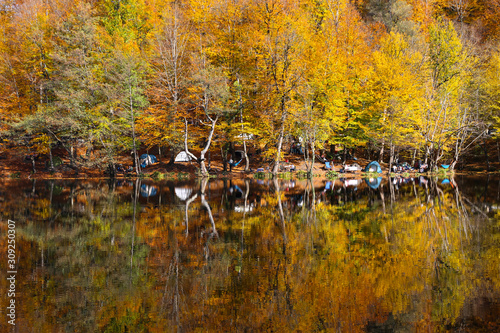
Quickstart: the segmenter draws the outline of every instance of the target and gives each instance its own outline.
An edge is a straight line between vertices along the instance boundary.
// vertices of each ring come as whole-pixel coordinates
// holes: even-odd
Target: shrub
[[[297,178],[302,179],[307,178],[311,178],[309,177],[308,176],[308,172],[302,170],[298,170],[297,173]]]
[[[328,170],[330,171],[327,171],[326,176],[327,179],[333,179],[337,178],[338,174],[338,173],[332,170]]]
[[[11,174],[10,173],[10,178],[15,179],[21,178],[20,177],[21,173],[19,172],[15,172]]]
[[[154,180],[160,180],[164,179],[165,175],[158,171],[155,171],[148,176]]]

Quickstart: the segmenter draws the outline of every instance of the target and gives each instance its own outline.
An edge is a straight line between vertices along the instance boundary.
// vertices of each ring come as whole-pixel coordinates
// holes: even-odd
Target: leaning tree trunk
[[[207,152],[210,147],[212,139],[218,119],[218,115],[213,119],[207,115],[207,117],[211,122],[211,127],[209,135],[206,144],[204,148],[200,153],[200,158],[197,158],[194,154],[189,151],[188,146],[188,133],[187,118],[184,118],[185,127],[184,144],[184,150],[187,155],[196,160],[197,160],[200,166],[200,170],[202,177],[208,177],[209,175],[205,163],[205,156]]]
[[[202,176],[204,177],[208,177],[209,175],[205,163],[205,155],[210,147],[212,138],[215,130],[216,123],[218,119],[218,116],[214,119],[209,118],[212,124],[205,148],[200,152],[200,157],[199,162]]]
[[[450,165],[450,168],[449,166],[450,171],[453,171],[454,170],[456,165],[458,161],[455,159],[454,159]]]

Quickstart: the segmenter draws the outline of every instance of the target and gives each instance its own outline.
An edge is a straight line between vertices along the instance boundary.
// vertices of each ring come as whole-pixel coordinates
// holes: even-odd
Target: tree
[[[208,172],[205,162],[205,157],[211,145],[216,127],[219,117],[227,111],[228,107],[229,91],[225,76],[220,68],[215,67],[206,61],[203,57],[195,59],[196,70],[191,78],[191,83],[189,91],[189,100],[193,108],[191,112],[185,115],[184,121],[185,125],[184,132],[184,152],[199,162],[201,175],[207,178]],[[189,142],[188,121],[209,127],[209,132],[207,136],[203,130],[199,134],[202,138],[203,146],[198,159],[189,149]]]
[[[274,156],[273,174],[278,174],[285,132],[290,124],[290,115],[292,111],[290,107],[290,102],[302,72],[299,61],[303,46],[301,37],[298,32],[299,22],[298,18],[299,12],[295,5],[275,0],[254,3],[255,17],[255,30],[256,34],[253,49],[256,55],[255,84],[258,88],[258,95],[257,105],[262,111],[262,116],[268,123],[264,130],[266,142],[272,145],[269,154]]]
[[[153,52],[151,61],[152,73],[154,77],[148,90],[148,95],[152,103],[146,114],[140,119],[141,129],[141,135],[149,146],[157,145],[170,147],[171,151],[170,164],[174,161],[175,155],[183,146],[184,115],[188,106],[186,98],[191,68],[190,64],[189,53],[192,47],[192,32],[189,27],[189,23],[185,13],[185,8],[181,3],[176,2],[166,4],[166,8],[162,11],[158,26],[154,33],[153,46]]]
[[[115,115],[119,118],[123,128],[130,138],[123,137],[115,144],[128,150],[131,149],[136,174],[140,173],[139,157],[137,152],[139,143],[137,135],[136,124],[138,114],[148,105],[148,101],[145,96],[144,91],[144,77],[147,70],[142,60],[136,56],[134,51],[132,50],[128,53],[115,52],[113,58],[111,58],[107,68],[106,81],[103,86],[105,94],[107,98],[106,104],[111,114]]]
[[[347,149],[365,145],[368,139],[367,134],[370,117],[368,105],[369,99],[369,81],[371,73],[370,55],[371,51],[368,41],[369,37],[367,28],[359,14],[351,4],[342,1],[329,3],[329,10],[332,17],[324,22],[328,29],[326,34],[327,54],[326,58],[328,66],[323,69],[327,74],[328,79],[325,83],[329,89],[326,98],[328,102],[328,108],[331,119],[336,121],[331,123],[332,130],[328,141],[332,147],[337,144],[344,146],[344,161]]]
[[[121,136],[115,145],[131,151],[136,174],[140,173],[138,150],[139,145],[136,124],[138,115],[149,103],[145,95],[145,76],[149,69],[145,60],[148,51],[147,47],[146,38],[151,29],[147,17],[147,9],[143,1],[130,1],[126,0],[115,3],[111,0],[107,0],[100,4],[103,15],[101,19],[103,26],[101,41],[104,52],[102,56],[102,87],[107,99],[103,105],[113,117],[117,117],[119,123],[125,131],[126,136]]]
[[[373,99],[372,104],[374,119],[372,137],[377,139],[380,144],[380,162],[383,158],[384,148],[387,144],[390,150],[389,167],[390,172],[394,161],[396,147],[418,148],[419,141],[415,131],[418,117],[418,107],[423,95],[421,88],[422,81],[418,74],[422,61],[423,56],[419,52],[413,53],[402,34],[391,32],[382,42],[381,49],[373,53],[374,76],[372,83],[372,95]]]
[[[427,62],[429,70],[429,81],[423,115],[419,130],[426,143],[425,152],[425,161],[430,157],[431,167],[436,168],[438,163],[449,149],[449,144],[453,141],[460,123],[460,115],[464,106],[461,99],[470,79],[467,71],[466,62],[467,58],[461,42],[451,22],[447,23],[441,22],[431,26],[429,31],[430,37],[428,58]]]

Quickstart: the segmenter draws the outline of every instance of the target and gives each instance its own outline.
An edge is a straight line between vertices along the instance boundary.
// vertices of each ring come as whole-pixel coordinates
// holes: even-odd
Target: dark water
[[[331,182],[256,181],[165,182],[137,181],[39,181],[33,182],[5,181],[0,192],[1,235],[0,278],[7,273],[7,218],[16,221],[17,268],[16,283],[16,327],[11,326],[6,315],[8,282],[5,277],[0,280],[1,310],[0,331],[31,332],[248,332],[263,331],[286,332],[426,332],[447,331],[488,332],[500,330],[500,203],[500,179],[457,177],[450,181],[432,179]]]

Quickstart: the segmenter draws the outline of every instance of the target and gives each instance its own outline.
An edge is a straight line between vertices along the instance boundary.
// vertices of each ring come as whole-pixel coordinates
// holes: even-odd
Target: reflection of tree
[[[132,300],[143,292],[144,268],[147,248],[140,244],[133,244],[133,206],[131,202],[118,197],[112,189],[99,185],[97,189],[90,190],[84,186],[75,187],[71,184],[68,189],[50,181],[46,193],[38,192],[33,208],[34,219],[20,218],[25,224],[17,230],[19,239],[28,242],[33,249],[28,252],[40,253],[40,258],[33,258],[33,264],[25,261],[24,254],[22,264],[25,268],[35,267],[31,274],[34,278],[27,281],[23,287],[23,302],[25,306],[20,314],[26,318],[38,318],[32,325],[32,329],[43,331],[61,330],[66,331],[101,331],[113,326],[115,330],[125,326],[132,328],[142,326],[146,320],[131,304]],[[61,205],[61,197],[68,197],[65,205]],[[128,250],[133,249],[132,258]],[[126,264],[133,261],[135,265]],[[49,327],[60,327],[55,330]],[[56,198],[56,192],[60,193]]]
[[[48,183],[42,191],[39,183],[34,194],[31,185],[25,199],[32,220],[28,220],[18,213],[19,220],[28,221],[19,230],[19,242],[34,249],[23,264],[32,269],[32,281],[23,281],[23,292],[28,291],[31,304],[21,313],[24,318],[37,318],[34,328],[43,331],[124,331],[175,331],[364,331],[368,329],[402,330],[444,330],[468,324],[462,320],[464,308],[480,298],[496,297],[500,294],[498,232],[498,217],[491,223],[478,211],[479,205],[462,193],[454,180],[447,186],[431,181],[427,184],[390,185],[354,195],[346,188],[328,195],[338,196],[339,201],[332,205],[315,200],[313,184],[308,183],[302,208],[294,209],[290,202],[293,196],[281,190],[279,180],[274,180],[270,189],[261,193],[261,206],[246,214],[249,198],[256,193],[250,181],[245,181],[243,214],[227,213],[227,204],[220,200],[224,192],[222,184],[205,180],[198,184],[198,191],[179,207],[168,202],[141,204],[137,192],[141,181],[122,187],[108,183],[61,185]],[[17,205],[13,198],[0,203],[6,213]],[[174,187],[165,186],[164,192],[172,192]],[[158,198],[169,197],[160,191]]]

